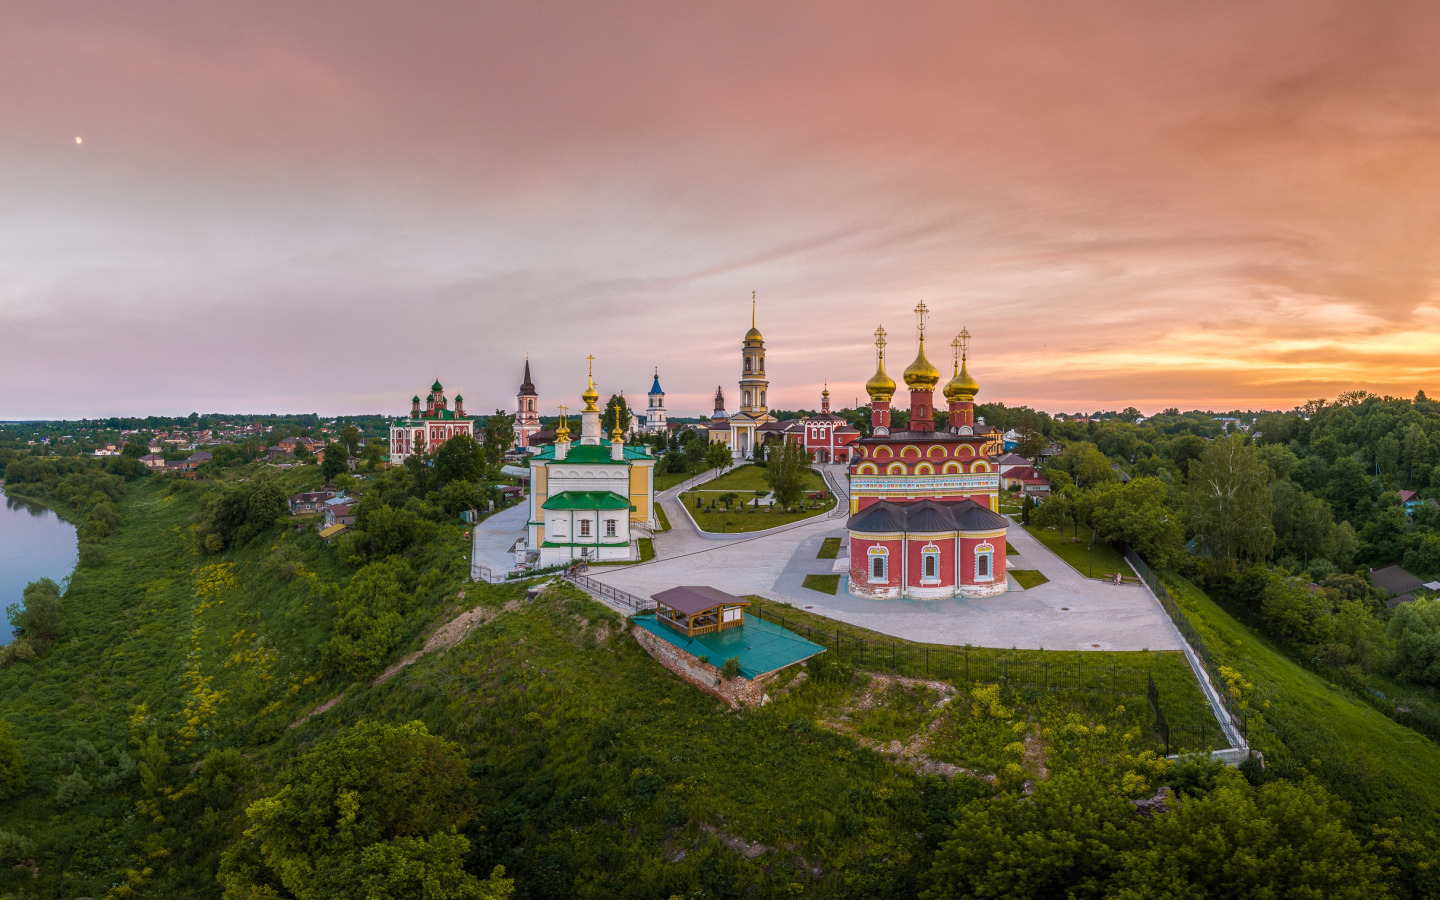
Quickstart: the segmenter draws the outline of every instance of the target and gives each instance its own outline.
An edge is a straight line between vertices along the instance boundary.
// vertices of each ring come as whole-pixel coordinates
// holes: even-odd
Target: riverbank
[[[42,503],[23,496],[12,496],[0,490],[0,570],[0,610],[11,604],[20,604],[25,586],[44,577],[63,584],[73,573],[78,561],[78,540],[76,527],[56,510]],[[14,635],[8,619],[0,619],[0,645],[12,642]]]

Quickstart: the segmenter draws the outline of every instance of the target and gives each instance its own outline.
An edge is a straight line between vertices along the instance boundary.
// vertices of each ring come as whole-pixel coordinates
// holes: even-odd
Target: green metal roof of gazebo
[[[741,675],[753,679],[812,657],[827,649],[779,625],[752,615],[745,615],[743,626],[691,637],[679,633],[672,628],[657,621],[654,613],[632,617],[632,623],[696,657],[706,656],[710,664],[719,666],[731,658],[739,658]]]

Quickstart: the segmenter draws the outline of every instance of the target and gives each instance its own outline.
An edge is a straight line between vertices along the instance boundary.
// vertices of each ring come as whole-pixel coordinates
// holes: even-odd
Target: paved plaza
[[[612,586],[644,597],[678,585],[709,585],[737,595],[754,594],[895,637],[922,642],[1023,649],[1174,650],[1182,647],[1179,636],[1161,607],[1142,585],[1116,585],[1085,578],[1017,525],[1009,529],[1009,568],[1039,570],[1050,582],[1025,591],[1011,578],[1008,592],[994,597],[942,601],[874,600],[851,597],[844,588],[849,559],[816,559],[825,537],[845,537],[844,515],[824,516],[759,534],[710,535],[698,531],[672,491],[656,495],[673,529],[654,536],[656,559],[636,566],[592,566],[589,576]],[[476,559],[498,571],[508,571],[514,557],[505,553],[524,529],[523,505],[493,516],[476,528]],[[805,574],[842,573],[840,592],[834,596],[801,587]],[[817,466],[843,499],[843,468]],[[500,560],[501,569],[487,559]]]

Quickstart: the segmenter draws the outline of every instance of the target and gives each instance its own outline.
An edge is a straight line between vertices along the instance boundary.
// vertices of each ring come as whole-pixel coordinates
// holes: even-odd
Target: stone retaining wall
[[[722,678],[720,668],[706,662],[642,628],[634,626],[631,630],[640,646],[663,666],[693,686],[725,701],[734,709],[741,704],[761,705],[769,700],[764,688],[776,673],[770,673],[753,681],[742,676],[727,681]]]

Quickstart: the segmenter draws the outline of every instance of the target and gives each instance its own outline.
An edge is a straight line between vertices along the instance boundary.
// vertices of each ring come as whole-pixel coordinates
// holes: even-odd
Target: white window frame
[[[940,573],[940,548],[932,543],[921,548],[921,584],[939,584],[941,580]],[[933,574],[927,573],[927,567],[933,563]]]
[[[617,526],[617,519],[610,518],[605,520],[605,537],[618,537]]]
[[[591,522],[587,517],[579,520],[578,519],[579,531],[578,537],[591,537],[590,528]]]
[[[987,542],[976,546],[975,551],[975,582],[993,582],[995,578],[994,567],[994,547]],[[981,565],[983,559],[985,574],[981,575]]]
[[[869,549],[867,555],[867,579],[870,584],[883,584],[888,583],[888,548],[876,546]],[[878,561],[881,571],[878,578],[875,573],[875,566]]]

